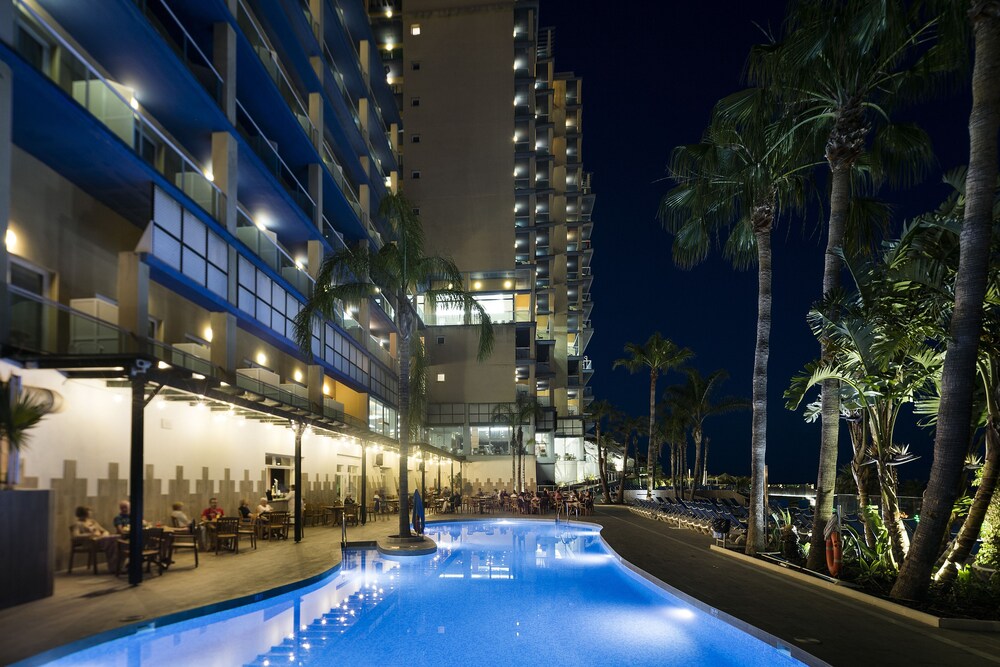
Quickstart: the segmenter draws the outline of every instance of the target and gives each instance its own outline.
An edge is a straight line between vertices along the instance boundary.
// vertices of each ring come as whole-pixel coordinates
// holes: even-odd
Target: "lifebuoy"
[[[837,577],[840,571],[842,562],[842,553],[841,542],[839,532],[833,531],[826,540],[826,563],[831,576]]]

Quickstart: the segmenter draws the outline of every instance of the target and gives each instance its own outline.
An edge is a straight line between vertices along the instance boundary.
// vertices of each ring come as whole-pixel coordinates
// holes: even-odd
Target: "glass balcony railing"
[[[284,189],[311,220],[315,210],[315,203],[304,187],[281,157],[274,142],[270,141],[239,101],[237,99],[237,130],[261,160],[270,173],[275,176]]]
[[[290,81],[273,48],[252,13],[242,0],[239,0],[237,20],[239,26],[244,35],[259,58],[264,68],[277,87],[282,97],[306,134],[314,145],[318,143],[318,132],[309,117],[307,107]]]
[[[307,397],[300,396],[283,388],[266,383],[256,378],[248,376],[242,373],[236,373],[236,387],[257,395],[261,397],[303,410],[311,410],[310,405]]]
[[[198,46],[176,15],[164,0],[133,0],[150,24],[216,102],[222,103],[223,80],[211,61]]]
[[[206,176],[189,155],[142,109],[132,89],[105,78],[91,61],[71,45],[28,4],[19,0],[15,0],[15,5],[20,12],[20,20],[28,24],[32,31],[47,41],[54,50],[58,50],[58,57],[50,57],[38,62],[34,52],[20,53],[68,95],[89,112],[138,155],[192,200],[215,218],[219,218],[224,195]]]
[[[359,220],[363,218],[363,212],[357,192],[352,183],[348,180],[344,174],[343,169],[333,153],[328,142],[324,141],[323,145],[322,156],[324,162],[334,181],[338,186],[357,216]]]
[[[299,293],[307,298],[311,295],[314,284],[314,280],[291,256],[288,252],[273,235],[257,227],[252,221],[241,205],[238,209],[237,224],[237,237],[257,256],[293,286]]]

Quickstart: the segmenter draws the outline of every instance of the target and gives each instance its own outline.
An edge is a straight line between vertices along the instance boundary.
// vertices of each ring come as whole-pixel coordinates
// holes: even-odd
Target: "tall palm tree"
[[[971,420],[971,398],[979,338],[982,325],[982,307],[990,261],[991,218],[998,171],[997,137],[1000,126],[1000,0],[971,0],[969,12],[974,37],[975,63],[972,78],[973,104],[969,122],[970,156],[966,184],[966,203],[960,241],[960,261],[955,287],[955,307],[950,326],[950,341],[942,377],[942,396],[934,448],[934,459],[921,513],[921,521],[915,534],[911,551],[891,591],[893,597],[911,599],[925,595],[942,538],[946,533],[959,479],[962,473]],[[963,39],[955,39],[961,48],[967,42]]]
[[[626,343],[624,351],[631,356],[614,360],[613,368],[624,367],[632,373],[648,368],[650,380],[649,411],[649,445],[647,455],[647,466],[648,472],[647,491],[652,495],[654,465],[658,457],[658,448],[654,437],[656,432],[655,423],[656,385],[659,375],[680,366],[695,354],[687,348],[681,348],[669,339],[664,339],[659,332],[655,332],[644,344]]]
[[[662,200],[658,214],[666,229],[674,234],[673,253],[675,264],[689,268],[705,259],[720,231],[729,231],[724,252],[738,269],[757,266],[758,290],[757,321],[752,390],[751,468],[753,481],[750,502],[750,536],[746,549],[749,554],[765,547],[764,473],[767,421],[767,372],[772,304],[772,266],[771,233],[781,214],[801,211],[806,200],[808,172],[814,167],[803,159],[809,148],[809,136],[790,142],[788,128],[794,125],[777,99],[764,88],[751,88],[727,97],[716,105],[711,123],[700,144],[677,147],[671,159],[671,174],[677,184]]]
[[[774,86],[796,108],[797,126],[825,138],[824,154],[830,170],[830,206],[822,290],[824,296],[840,288],[843,265],[838,252],[844,246],[856,170],[863,164],[865,180],[874,185],[884,179],[904,183],[919,179],[932,158],[927,134],[915,126],[889,123],[889,112],[894,103],[914,97],[931,82],[940,65],[941,50],[933,49],[939,19],[932,13],[924,14],[922,3],[874,2],[867,0],[798,0],[792,4],[785,26],[786,39],[780,44],[767,44],[755,49],[750,62],[750,77],[761,85]],[[822,426],[812,544],[807,565],[813,569],[821,569],[824,557],[822,530],[833,512],[839,431],[839,382],[831,377],[824,384],[821,399]],[[823,362],[832,362],[832,347],[825,337],[820,342]]]
[[[524,490],[524,482],[523,459],[525,452],[523,426],[535,423],[542,418],[542,407],[535,397],[518,393],[513,403],[503,403],[496,405],[493,411],[493,419],[507,425],[511,428],[512,464],[517,467],[512,471],[512,486],[516,492]]]
[[[624,504],[624,494],[628,470],[629,454],[632,443],[637,440],[639,433],[645,422],[644,418],[631,416],[624,413],[619,413],[614,421],[614,429],[621,437],[624,448],[624,454],[623,471],[616,501],[617,504]],[[636,459],[634,465],[634,471],[638,485],[638,454],[636,449]]]
[[[494,334],[490,317],[473,295],[463,289],[463,276],[453,261],[441,257],[425,255],[423,228],[411,204],[402,192],[388,194],[380,203],[379,214],[390,223],[397,240],[376,250],[367,247],[341,251],[325,258],[320,266],[314,291],[295,319],[296,342],[305,354],[318,351],[319,314],[334,320],[344,304],[357,305],[380,293],[391,300],[395,309],[395,325],[399,334],[398,358],[399,434],[399,493],[400,497],[399,536],[409,536],[408,442],[419,422],[411,412],[411,358],[420,340],[414,335],[418,318],[412,296],[420,292],[428,305],[464,310],[467,323],[479,325],[478,359],[483,361],[493,350]]]
[[[609,402],[605,400],[591,402],[587,409],[587,418],[595,425],[595,440],[598,450],[598,462],[600,482],[605,503],[611,502],[607,476],[607,450],[601,436],[602,425],[605,420],[613,419],[618,410]]]
[[[750,402],[743,398],[733,397],[717,398],[713,395],[719,386],[729,375],[723,370],[717,370],[705,378],[695,369],[687,369],[687,383],[667,388],[667,396],[672,407],[673,412],[690,431],[695,445],[694,476],[691,491],[692,500],[702,478],[704,466],[703,446],[703,423],[708,418],[751,407]]]

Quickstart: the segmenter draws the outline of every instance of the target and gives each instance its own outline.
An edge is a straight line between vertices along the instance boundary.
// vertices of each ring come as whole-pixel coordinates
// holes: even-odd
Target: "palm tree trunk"
[[[950,339],[942,373],[941,399],[932,467],[921,511],[921,517],[912,548],[891,591],[892,598],[921,598],[926,592],[942,540],[948,528],[969,441],[975,368],[983,314],[982,310],[989,266],[992,208],[997,176],[997,135],[1000,124],[1000,0],[972,0],[970,12],[975,40],[975,63],[972,81],[973,104],[969,122],[970,158],[966,181],[966,207],[960,237],[960,261],[955,286],[955,306],[950,325]]]
[[[822,382],[821,405],[821,440],[819,452],[819,465],[816,486],[816,502],[810,549],[807,565],[809,569],[820,571],[825,570],[825,540],[823,531],[832,514],[834,500],[839,436],[840,383],[836,379]],[[825,256],[823,284],[823,295],[827,294],[841,286],[842,262],[835,252],[842,247],[850,198],[850,165],[839,164],[832,167],[831,209],[828,228],[828,240]],[[824,362],[829,364],[834,360],[830,341],[824,336],[821,340],[821,355]]]
[[[694,467],[694,475],[692,480],[690,496],[692,500],[699,485],[700,477],[701,460],[702,450],[702,432],[700,428],[693,428],[692,433],[695,444]]]
[[[657,444],[655,434],[655,394],[657,375],[656,369],[651,369],[650,373],[649,418],[649,423],[647,461],[647,488],[648,494],[651,498],[654,487],[654,464],[657,458]]]
[[[630,445],[627,433],[624,438],[624,455],[623,468],[618,491],[617,504],[624,504],[624,489],[627,477],[627,466],[628,464]]]
[[[902,563],[909,547],[909,541],[900,515],[897,491],[897,478],[892,469],[885,461],[879,460],[877,466],[881,496],[881,508],[883,524],[888,532],[892,560],[897,567]]]
[[[600,482],[605,503],[610,504],[611,500],[608,482],[608,475],[607,466],[608,454],[606,448],[601,445],[600,421],[597,422],[595,430],[595,435],[597,443]]]
[[[875,546],[875,534],[864,508],[870,503],[868,488],[869,476],[869,467],[864,465],[867,454],[867,419],[862,415],[861,419],[850,423],[849,427],[854,455],[851,464],[852,475],[857,488],[858,504],[858,514],[864,526],[864,537],[866,545],[871,548]]]
[[[758,256],[758,300],[757,325],[752,386],[751,478],[748,536],[744,552],[751,555],[765,548],[766,535],[765,508],[764,493],[767,416],[767,372],[769,353],[769,340],[772,316],[772,263],[770,225],[766,231],[762,230],[755,234]]]
[[[958,569],[967,559],[980,534],[981,527],[994,494],[1000,469],[1000,433],[992,419],[986,430],[987,444],[987,453],[980,482],[972,504],[955,540],[938,564],[938,569],[934,578],[939,582],[947,584],[954,580]]]
[[[677,495],[677,447],[676,443],[670,443],[670,447],[671,487],[674,493],[674,498],[678,497]]]
[[[410,537],[408,475],[409,419],[410,393],[409,377],[410,371],[410,354],[411,332],[408,303],[407,299],[399,299],[400,319],[399,374],[399,410],[398,419],[400,427],[399,438],[399,533],[400,537]]]

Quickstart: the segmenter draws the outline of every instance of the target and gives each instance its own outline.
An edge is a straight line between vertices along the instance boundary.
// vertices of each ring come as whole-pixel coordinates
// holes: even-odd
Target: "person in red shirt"
[[[213,521],[220,517],[224,516],[224,512],[222,508],[218,507],[218,503],[217,498],[213,497],[210,500],[210,505],[208,508],[204,509],[201,515],[203,520],[209,521]]]

